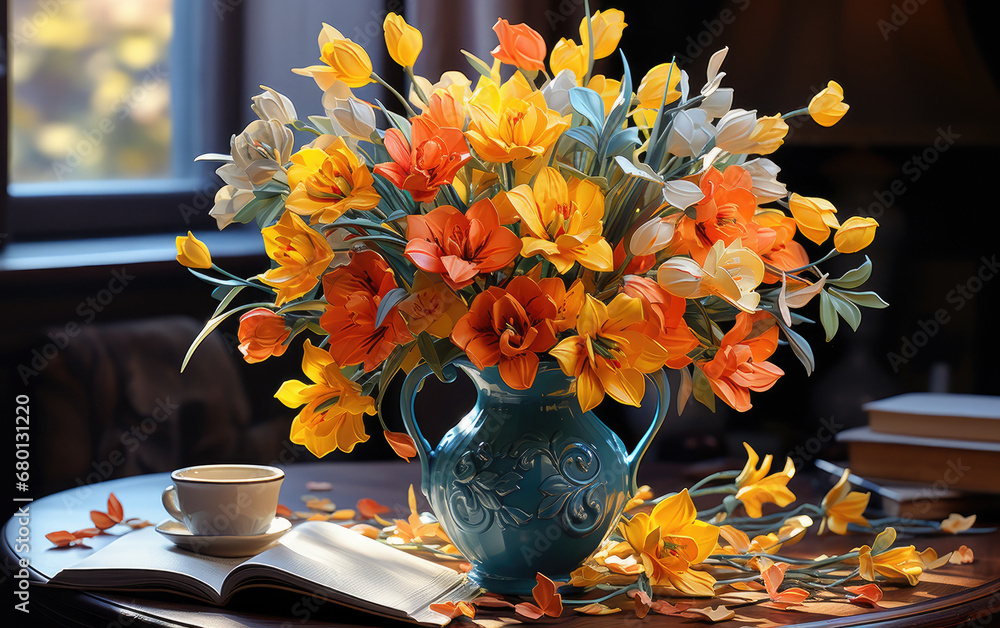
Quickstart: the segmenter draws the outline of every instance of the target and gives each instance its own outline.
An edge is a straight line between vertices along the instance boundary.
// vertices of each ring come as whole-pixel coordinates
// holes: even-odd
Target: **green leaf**
[[[694,367],[693,378],[693,394],[696,400],[703,404],[713,412],[715,412],[715,407],[716,397],[714,392],[706,375],[698,367]]]
[[[889,304],[884,301],[875,293],[870,291],[862,292],[856,292],[844,290],[838,290],[830,289],[831,293],[842,297],[860,306],[876,309],[888,308]]]
[[[861,321],[861,313],[858,307],[850,301],[838,296],[834,293],[831,297],[832,304],[836,310],[852,328],[856,332]]]
[[[606,151],[608,156],[613,156],[623,154],[634,147],[640,145],[639,130],[637,127],[630,127],[614,134],[610,140]]]
[[[568,94],[570,103],[573,109],[587,120],[598,131],[602,130],[604,125],[605,115],[603,101],[600,95],[590,89],[582,87],[574,87],[569,90]]]
[[[804,338],[785,324],[779,317],[775,319],[784,332],[793,352],[806,369],[807,375],[810,375],[815,369],[815,359],[810,346]]]
[[[403,134],[407,142],[412,144],[411,139],[411,124],[406,118],[386,109],[382,103],[378,100],[375,101],[391,125]]]
[[[305,301],[295,302],[280,308],[277,312],[279,314],[286,314],[290,312],[303,311],[324,311],[328,303],[323,300],[307,300]]]
[[[861,266],[849,271],[839,278],[834,280],[827,279],[827,283],[842,288],[855,288],[861,285],[870,277],[872,270],[872,263],[866,255],[865,261]]]
[[[599,146],[608,144],[611,134],[620,129],[627,116],[628,109],[631,103],[632,89],[632,85],[629,65],[623,53],[622,54],[623,69],[622,88],[620,93],[621,101],[612,110],[607,117]]]
[[[440,381],[445,381],[442,368],[442,364],[437,352],[432,336],[427,331],[422,331],[417,337],[417,346],[423,358]]]
[[[375,328],[378,328],[394,307],[400,302],[409,296],[408,290],[402,288],[394,288],[384,295],[379,303],[376,314]]]
[[[888,527],[877,535],[871,546],[871,554],[876,555],[886,551],[892,546],[896,539],[897,534],[895,529],[891,527]]]
[[[389,384],[395,375],[401,368],[413,345],[413,340],[403,345],[397,346],[392,352],[383,364],[379,375],[378,386],[378,393],[375,402],[377,412],[384,429],[388,429],[385,425],[381,410],[382,401]]]
[[[830,342],[835,336],[839,328],[839,319],[836,309],[833,304],[833,300],[825,290],[820,292],[820,321],[826,333],[826,342]]]
[[[589,126],[574,127],[567,131],[564,136],[576,141],[596,153],[597,151],[598,135],[594,128]]]
[[[188,268],[189,272],[207,283],[222,287],[245,286],[247,282],[235,280],[215,278],[197,271],[192,268]]]
[[[300,120],[295,120],[291,122],[293,128],[299,131],[308,132],[312,133],[318,136],[323,134],[319,130]]]
[[[239,285],[228,288],[224,295],[221,292],[226,290],[226,286],[221,286],[215,289],[212,294],[213,297],[219,299],[220,303],[213,314],[213,318],[221,313],[246,286],[244,285]]]
[[[486,63],[473,54],[463,49],[461,51],[463,55],[465,55],[470,64],[478,73],[487,78],[491,78],[492,74],[491,69]]]

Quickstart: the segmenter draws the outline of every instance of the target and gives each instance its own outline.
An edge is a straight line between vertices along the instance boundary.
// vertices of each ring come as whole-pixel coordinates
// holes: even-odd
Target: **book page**
[[[124,534],[120,538],[60,572],[51,580],[52,584],[69,585],[84,588],[128,589],[133,588],[162,588],[186,591],[217,603],[221,602],[221,593],[226,576],[247,558],[219,558],[196,554],[179,548],[158,533],[151,526]]]
[[[466,578],[451,569],[386,545],[329,522],[304,522],[285,535],[277,546],[246,562],[234,573],[229,586],[267,577],[295,582],[299,586],[321,594],[325,588],[328,596],[365,609],[397,616],[406,616],[429,623],[446,623],[438,620],[444,616],[426,611],[429,605],[455,594],[454,602],[471,598],[476,586],[463,587]],[[274,570],[283,571],[286,577],[276,576]]]

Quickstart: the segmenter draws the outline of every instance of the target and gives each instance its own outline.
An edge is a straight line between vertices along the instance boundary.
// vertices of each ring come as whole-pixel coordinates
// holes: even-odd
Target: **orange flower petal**
[[[388,513],[392,510],[387,506],[380,504],[374,500],[369,498],[363,498],[357,502],[357,510],[364,519],[372,519],[378,514]]]
[[[77,540],[73,533],[66,531],[56,531],[45,535],[46,538],[58,547],[62,547],[67,546]]]
[[[121,504],[115,495],[112,492],[109,496],[107,505],[108,507],[107,515],[116,523],[121,523],[124,517],[123,514],[123,509]]]
[[[384,431],[384,436],[386,440],[398,456],[409,462],[411,458],[416,457],[417,453],[413,439],[407,434],[388,431]]]
[[[95,525],[98,529],[103,530],[113,527],[117,522],[112,519],[108,514],[100,511],[92,510],[90,512],[90,516]]]

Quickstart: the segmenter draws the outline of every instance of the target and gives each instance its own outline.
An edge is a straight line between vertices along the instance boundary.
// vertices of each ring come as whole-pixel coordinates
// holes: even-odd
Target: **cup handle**
[[[175,519],[182,522],[184,521],[184,516],[180,509],[177,497],[176,489],[174,485],[169,485],[163,492],[161,497],[162,503],[168,514]]]
[[[669,385],[664,375],[664,370],[660,369],[655,372],[646,375],[656,386],[658,393],[658,399],[653,422],[646,432],[626,459],[628,466],[630,489],[630,495],[634,496],[638,489],[636,478],[639,464],[642,458],[665,419],[669,408]]]
[[[424,495],[429,497],[431,466],[435,457],[435,450],[430,445],[421,432],[414,417],[414,410],[415,398],[424,380],[434,372],[425,362],[413,369],[407,376],[404,382],[400,398],[401,404],[401,414],[405,428],[415,444],[421,465],[421,488]],[[449,383],[455,381],[457,375],[455,365],[448,364],[443,367],[444,382]]]

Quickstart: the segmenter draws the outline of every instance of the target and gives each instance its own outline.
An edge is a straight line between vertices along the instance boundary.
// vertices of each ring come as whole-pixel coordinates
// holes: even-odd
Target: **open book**
[[[177,547],[150,527],[131,532],[55,575],[48,584],[98,590],[163,590],[190,595],[217,605],[223,605],[234,592],[245,588],[262,586],[304,592],[361,610],[401,620],[443,626],[449,618],[428,609],[432,603],[471,600],[479,588],[454,570],[391,547],[329,522],[306,521],[290,530],[275,546],[251,558],[218,558],[196,554]]]

